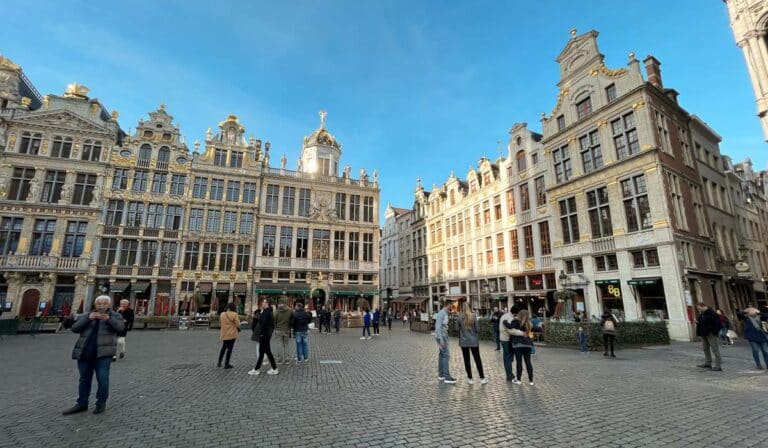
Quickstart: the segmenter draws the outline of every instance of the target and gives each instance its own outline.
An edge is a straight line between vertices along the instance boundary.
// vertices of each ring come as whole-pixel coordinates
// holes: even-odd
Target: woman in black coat
[[[255,368],[248,372],[249,375],[259,375],[261,367],[265,354],[270,362],[271,369],[266,374],[274,375],[278,374],[275,360],[271,351],[270,342],[271,337],[274,330],[274,322],[273,311],[268,300],[262,302],[259,324],[258,340],[259,346],[259,356]]]

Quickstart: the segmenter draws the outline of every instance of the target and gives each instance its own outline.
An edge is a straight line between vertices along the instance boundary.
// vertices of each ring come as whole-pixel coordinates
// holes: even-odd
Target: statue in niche
[[[236,143],[235,138],[236,138],[234,129],[230,127],[227,132],[227,142],[230,144],[234,144]]]
[[[283,154],[280,161],[281,165],[281,169],[285,170],[286,168],[287,162],[287,158],[284,152]]]
[[[27,200],[35,201],[38,200],[38,196],[40,192],[40,183],[39,178],[35,177],[30,180],[29,185],[29,189],[27,197]]]
[[[92,193],[92,199],[90,203],[90,205],[97,205],[101,198],[101,185],[97,183],[94,187]]]
[[[67,182],[66,181],[64,185],[62,188],[60,196],[60,201],[62,201],[66,203],[70,201],[72,196],[72,187],[71,183]]]

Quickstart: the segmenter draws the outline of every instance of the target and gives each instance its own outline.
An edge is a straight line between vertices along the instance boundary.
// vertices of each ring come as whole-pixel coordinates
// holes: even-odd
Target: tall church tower
[[[320,127],[309,136],[305,137],[299,162],[298,171],[309,173],[314,173],[327,176],[339,176],[339,163],[341,155],[341,145],[326,129],[326,119],[327,113],[324,111],[319,111]]]
[[[731,25],[737,44],[743,51],[756,96],[758,113],[764,132],[764,137],[768,142],[768,46],[766,41],[768,28],[768,0],[724,0],[727,6]]]

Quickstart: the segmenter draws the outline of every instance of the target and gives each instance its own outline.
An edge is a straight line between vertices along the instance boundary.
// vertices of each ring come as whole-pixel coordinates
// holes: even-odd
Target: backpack
[[[614,332],[616,327],[614,321],[611,319],[606,319],[603,326],[604,331],[609,332]]]

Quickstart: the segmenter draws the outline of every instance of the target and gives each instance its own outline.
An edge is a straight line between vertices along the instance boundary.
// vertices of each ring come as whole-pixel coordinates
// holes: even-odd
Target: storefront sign
[[[628,280],[628,285],[638,286],[647,285],[654,285],[658,283],[659,279],[631,279],[633,280]]]
[[[748,263],[744,262],[737,262],[734,267],[735,267],[736,271],[740,273],[744,272],[749,271],[750,267]]]

